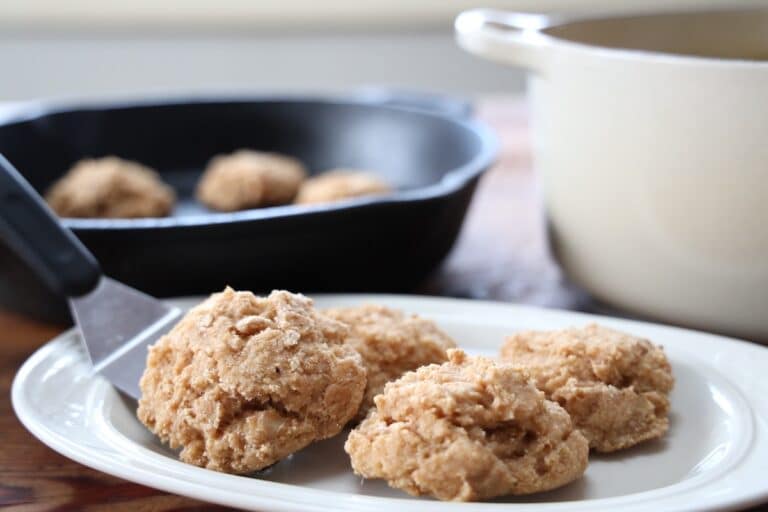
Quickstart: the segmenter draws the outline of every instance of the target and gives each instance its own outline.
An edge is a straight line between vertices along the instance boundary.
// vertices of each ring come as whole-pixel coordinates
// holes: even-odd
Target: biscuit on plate
[[[374,174],[369,172],[344,169],[335,169],[311,178],[305,181],[300,188],[295,203],[300,204],[327,203],[356,197],[385,194],[392,191],[392,187]]]
[[[198,200],[210,208],[221,211],[233,211],[266,206],[286,204],[292,201],[306,176],[306,171],[300,160],[284,155],[244,149],[227,155],[218,155],[210,161],[198,184],[196,193]]]
[[[228,288],[215,294],[193,309],[149,350],[146,369],[140,383],[142,395],[139,401],[138,418],[172,448],[181,448],[180,460],[203,467],[230,473],[249,473],[266,467],[315,441],[336,435],[356,413],[365,389],[366,378],[360,355],[344,344],[347,327],[316,312],[309,298],[284,291],[274,291],[266,298]]]
[[[352,307],[330,309],[323,312],[327,315],[348,325],[351,331],[346,343],[360,353],[367,370],[368,381],[364,397],[356,418],[358,421],[363,419],[374,404],[373,398],[383,390],[385,384],[400,377],[406,372],[431,363],[441,363],[447,360],[446,350],[456,346],[455,342],[433,322],[415,315],[408,315],[398,310],[376,305],[363,305]]]
[[[77,163],[46,192],[46,201],[60,217],[91,218],[124,218],[163,217],[169,215],[175,203],[175,194],[172,188],[165,184],[154,170],[135,162],[111,156],[102,158],[81,160]]]
[[[430,495],[443,500],[470,501],[510,494],[525,494],[557,488],[581,476],[586,468],[589,449],[585,438],[572,424],[570,417],[558,404],[548,400],[530,381],[526,373],[512,366],[481,357],[470,357],[460,350],[450,349],[447,363],[422,367],[385,386],[384,392],[375,398],[376,407],[360,425],[351,431],[345,446],[355,473],[367,478],[383,478],[392,486],[414,495]]]
[[[629,447],[646,440],[663,436],[668,429],[669,395],[674,383],[670,365],[662,348],[644,339],[605,327],[593,324],[582,328],[572,328],[556,331],[529,331],[517,333],[508,338],[501,350],[501,359],[527,370],[550,399],[556,401],[569,412],[575,424],[589,440],[591,447],[601,452],[609,452]]]

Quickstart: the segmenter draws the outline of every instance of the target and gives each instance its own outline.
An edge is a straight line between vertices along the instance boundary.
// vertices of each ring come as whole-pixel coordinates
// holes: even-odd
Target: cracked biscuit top
[[[366,374],[359,355],[344,344],[347,327],[316,312],[309,297],[276,290],[265,298],[228,288],[215,294],[193,309],[149,350],[146,370],[140,382],[142,394],[138,410],[138,418],[172,448],[181,448],[180,458],[185,462],[224,472],[247,473],[269,466],[314,441],[336,435],[355,414],[365,390]]]
[[[286,204],[292,201],[306,176],[306,171],[301,161],[286,155],[244,149],[228,154],[215,156],[209,163],[197,186],[196,195],[199,201],[213,209],[221,211],[233,211],[266,206]]]
[[[593,324],[582,328],[573,328],[556,331],[529,331],[517,333],[508,338],[501,350],[501,359],[527,370],[550,399],[558,402],[569,412],[576,425],[590,441],[590,446],[601,452],[608,452],[632,446],[642,441],[663,436],[668,429],[669,393],[673,386],[671,367],[662,348],[645,339]]]
[[[387,382],[397,379],[405,373],[431,363],[441,363],[447,360],[446,349],[456,347],[456,343],[432,321],[415,315],[409,315],[398,310],[376,305],[363,305],[352,307],[331,309],[324,311],[327,315],[348,325],[351,331],[346,343],[360,353],[367,370],[368,380],[365,395],[357,415],[357,420],[362,420],[374,405],[373,397],[381,393]]]
[[[52,186],[46,194],[46,201],[60,217],[87,218],[123,218],[164,217],[170,214],[175,202],[175,194],[172,188],[164,183],[155,171],[138,163],[112,156],[96,159],[84,159],[75,164],[69,172]]]
[[[366,478],[383,478],[392,486],[414,495],[431,495],[443,500],[478,500],[509,494],[524,494],[551,489],[566,484],[582,475],[587,465],[588,443],[581,433],[574,428],[567,413],[533,386],[525,372],[483,357],[470,357],[460,350],[448,350],[449,362],[424,366],[385,386],[383,393],[375,398],[376,408],[349,436],[345,446],[355,472]]]
[[[370,172],[347,169],[334,169],[308,179],[302,184],[295,201],[298,204],[328,203],[357,197],[386,194],[392,191],[392,187],[377,176]]]

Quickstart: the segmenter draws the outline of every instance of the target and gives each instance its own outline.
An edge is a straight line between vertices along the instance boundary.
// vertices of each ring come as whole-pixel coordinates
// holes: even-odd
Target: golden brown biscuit
[[[345,169],[337,169],[323,173],[304,182],[299,191],[295,202],[299,204],[322,203],[332,202],[355,197],[384,194],[392,191],[392,187],[372,173]]]
[[[570,417],[559,405],[545,399],[544,394],[535,388],[523,371],[487,358],[466,356],[461,350],[450,349],[448,363],[422,367],[385,386],[384,392],[375,398],[376,408],[349,436],[345,446],[355,472],[366,478],[384,478],[391,486],[415,495],[431,495],[443,500],[469,501],[509,494],[527,494],[561,486],[581,476],[586,469],[589,447],[583,435],[573,428]]]
[[[164,217],[170,213],[176,199],[172,188],[162,182],[158,174],[153,170],[138,163],[111,156],[102,158],[81,160],[70,169],[67,174],[55,183],[47,192],[46,199],[51,207],[60,217],[115,218]]]
[[[671,367],[662,349],[647,340],[604,327],[593,324],[582,328],[572,328],[559,331],[530,331],[518,333],[508,338],[501,351],[501,358],[508,362],[526,369],[536,381],[537,386],[569,412],[575,424],[589,440],[591,447],[603,453],[629,447],[646,440],[661,437],[668,430],[669,394],[673,386]]]
[[[228,155],[220,155],[213,158],[208,165],[197,186],[197,198],[210,208],[222,211],[233,211],[264,206],[286,204],[292,201],[306,176],[306,170],[300,161],[291,157],[274,153],[268,153],[243,149]]]
[[[364,392],[366,377],[360,356],[344,344],[347,327],[316,312],[310,299],[284,291],[275,291],[265,298],[227,288],[194,308],[149,350],[146,369],[140,383],[142,394],[138,409],[138,418],[172,448],[182,448],[180,458],[185,462],[228,473],[246,473],[262,469],[315,441],[336,435],[356,412]]]
[[[441,363],[447,360],[446,350],[456,346],[454,341],[431,321],[414,315],[407,315],[400,311],[376,305],[362,305],[362,306],[325,310],[327,315],[350,326],[350,334],[347,343],[361,355],[367,370],[368,382],[363,400],[355,420],[362,420],[374,404],[373,398],[383,390],[385,384],[400,377],[406,372],[431,363]]]

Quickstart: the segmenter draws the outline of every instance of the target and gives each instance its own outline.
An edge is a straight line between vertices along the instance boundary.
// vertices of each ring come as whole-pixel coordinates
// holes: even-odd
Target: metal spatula
[[[137,400],[140,395],[138,383],[145,367],[147,348],[174,325],[181,315],[181,311],[103,275],[94,257],[69,230],[60,225],[55,215],[31,186],[4,157],[0,154],[0,236],[13,249],[55,290],[66,295],[95,371],[107,378],[112,384]]]

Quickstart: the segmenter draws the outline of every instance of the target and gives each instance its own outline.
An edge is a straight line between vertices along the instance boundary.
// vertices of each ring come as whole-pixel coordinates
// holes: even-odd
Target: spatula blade
[[[181,316],[181,311],[139,291],[104,276],[96,288],[86,295],[70,299],[70,306],[90,357],[94,370],[108,379],[114,386],[136,399],[140,398],[139,380],[145,368],[148,347],[172,328]]]

